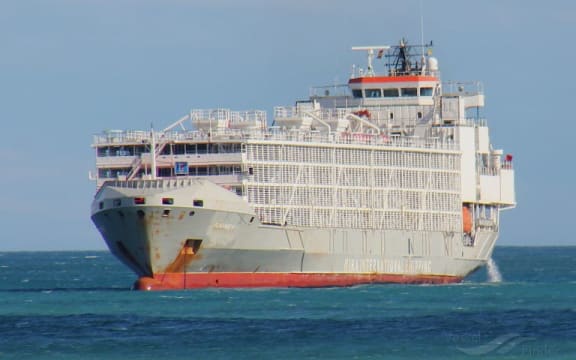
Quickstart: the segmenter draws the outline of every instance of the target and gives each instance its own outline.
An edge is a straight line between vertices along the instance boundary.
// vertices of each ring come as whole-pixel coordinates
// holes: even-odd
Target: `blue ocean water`
[[[28,252],[0,253],[0,359],[376,359],[576,359],[576,247],[497,247],[493,256],[503,278],[502,283],[490,283],[486,269],[478,271],[460,285],[386,285],[312,289],[217,289],[163,292],[143,292],[129,291],[135,276],[107,252]]]

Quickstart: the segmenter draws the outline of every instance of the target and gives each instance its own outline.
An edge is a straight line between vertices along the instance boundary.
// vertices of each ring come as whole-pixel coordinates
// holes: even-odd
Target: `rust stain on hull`
[[[166,273],[182,273],[186,272],[186,269],[191,262],[196,259],[200,259],[202,257],[192,247],[187,244],[185,244],[178,255],[171,264],[168,265],[165,270]]]

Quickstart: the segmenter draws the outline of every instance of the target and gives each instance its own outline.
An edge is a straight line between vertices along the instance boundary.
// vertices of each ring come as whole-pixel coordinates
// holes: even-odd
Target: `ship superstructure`
[[[438,62],[430,53],[431,45],[409,46],[404,40],[398,46],[369,46],[352,48],[368,54],[367,69],[356,68],[346,85],[313,88],[308,99],[289,107],[276,107],[270,127],[265,110],[233,111],[226,109],[194,110],[162,131],[108,131],[95,136],[97,192],[92,207],[92,218],[113,253],[138,274],[140,289],[278,286],[324,286],[392,282],[439,283],[459,281],[487,261],[498,237],[500,210],[515,207],[514,178],[511,156],[491,147],[486,121],[480,116],[485,99],[480,83],[441,83]],[[374,62],[385,61],[385,74],[376,74]]]

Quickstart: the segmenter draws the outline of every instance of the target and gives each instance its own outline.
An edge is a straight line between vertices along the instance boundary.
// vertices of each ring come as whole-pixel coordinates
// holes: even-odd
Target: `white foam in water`
[[[490,257],[487,263],[487,267],[488,281],[492,283],[498,283],[502,282],[502,276],[495,261],[491,258]]]

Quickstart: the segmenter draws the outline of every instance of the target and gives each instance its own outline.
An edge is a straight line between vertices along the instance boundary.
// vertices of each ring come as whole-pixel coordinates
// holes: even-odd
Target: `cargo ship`
[[[113,254],[138,275],[134,287],[143,290],[185,289],[215,287],[318,287],[381,283],[457,283],[489,260],[498,237],[501,211],[516,207],[512,156],[492,147],[486,120],[481,113],[486,99],[480,82],[441,82],[438,59],[431,55],[432,44],[410,45],[404,40],[393,46],[361,46],[351,48],[368,56],[365,67],[354,66],[346,84],[314,87],[307,98],[290,106],[274,107],[272,122],[264,110],[195,109],[160,131],[108,130],[94,136],[96,170],[91,176],[97,185],[90,216]]]

